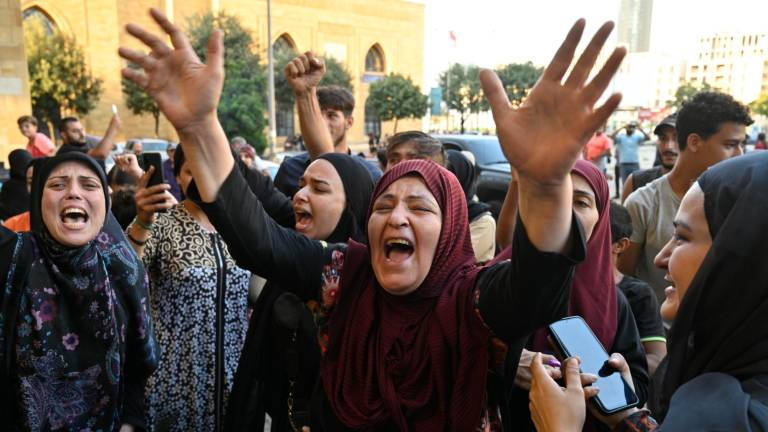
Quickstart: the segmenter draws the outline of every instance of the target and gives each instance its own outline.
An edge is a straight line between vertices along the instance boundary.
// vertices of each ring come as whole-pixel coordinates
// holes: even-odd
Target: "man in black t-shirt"
[[[75,117],[66,117],[62,120],[60,128],[60,134],[63,144],[57,151],[56,155],[72,152],[78,152],[85,153],[97,160],[103,167],[104,161],[112,150],[114,144],[114,140],[120,127],[120,118],[115,114],[112,118],[104,136],[96,146],[92,148],[88,145],[85,130],[80,120]]]
[[[623,275],[616,267],[617,257],[629,246],[629,239],[632,233],[631,217],[626,209],[618,203],[611,202],[610,215],[612,239],[612,260],[614,267],[614,278],[618,289],[624,294],[628,301],[636,322],[641,341],[645,350],[649,374],[652,376],[661,360],[666,356],[666,341],[665,332],[657,298],[650,286],[645,282],[636,278]]]
[[[288,62],[285,72],[286,78],[294,93],[302,136],[308,151],[284,160],[275,176],[274,185],[287,196],[292,197],[299,189],[299,179],[311,161],[323,153],[334,152],[352,154],[347,141],[347,133],[354,123],[353,113],[355,101],[350,91],[338,86],[317,87],[326,71],[324,62],[312,53],[308,52]],[[357,160],[368,169],[375,184],[383,174],[376,163],[367,160],[363,157],[355,156]]]

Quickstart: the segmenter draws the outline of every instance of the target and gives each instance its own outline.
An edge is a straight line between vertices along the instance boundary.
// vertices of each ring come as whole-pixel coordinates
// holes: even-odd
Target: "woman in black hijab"
[[[309,398],[318,379],[320,354],[317,342],[317,322],[320,306],[314,301],[305,303],[273,282],[268,282],[255,302],[226,414],[225,431],[264,430],[265,415],[271,417],[271,431],[290,431],[308,424],[308,412]],[[351,238],[360,242],[366,241],[366,215],[374,184],[366,167],[354,157],[337,153],[327,153],[319,157],[308,167],[300,181],[301,188],[294,196],[292,201],[276,189],[269,178],[238,164],[251,189],[269,214],[282,226],[295,229],[310,238],[331,243],[344,242]],[[230,251],[236,258],[241,252],[237,244],[227,244]],[[190,187],[190,196],[195,200],[197,193],[193,183]],[[206,212],[212,211],[213,205],[199,203]],[[334,172],[339,178],[334,180]]]
[[[495,236],[496,232],[496,223],[491,214],[489,205],[475,200],[477,185],[477,173],[473,162],[462,152],[455,150],[447,150],[448,168],[458,179],[467,200],[468,213],[471,239],[477,263],[483,263],[489,261],[494,257],[496,250]]]
[[[27,150],[21,149],[11,151],[8,157],[10,168],[10,178],[7,182],[3,183],[0,192],[0,220],[4,220],[16,215],[23,213],[29,210],[29,196],[26,185],[26,169],[33,160],[31,155]]]
[[[675,235],[657,257],[656,264],[668,271],[667,279],[673,284],[666,289],[667,298],[662,306],[662,317],[675,320],[668,339],[669,352],[666,361],[666,372],[653,378],[661,394],[652,414],[665,421],[660,425],[645,411],[630,409],[604,420],[617,431],[687,431],[691,430],[768,431],[768,293],[768,225],[762,222],[768,211],[768,154],[756,153],[721,162],[704,173],[684,197],[676,217]],[[538,393],[532,391],[531,401],[539,430],[580,430],[579,418],[567,414],[579,411],[576,407],[583,402],[583,393],[579,394],[580,385],[574,381],[564,393],[547,377],[540,373],[533,379],[538,382]],[[622,359],[614,359],[614,365],[626,367]],[[571,367],[577,373],[574,362]]]
[[[147,279],[142,266],[110,212],[106,179],[98,164],[89,157],[76,152],[49,159],[34,175],[31,205],[31,232],[16,234],[0,229],[0,352],[0,423],[10,430],[94,430],[143,429],[143,388],[147,378],[156,366],[158,357],[151,321],[147,309]]]

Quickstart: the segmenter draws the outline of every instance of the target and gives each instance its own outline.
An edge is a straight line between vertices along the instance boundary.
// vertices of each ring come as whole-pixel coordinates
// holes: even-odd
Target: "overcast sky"
[[[590,35],[606,20],[617,20],[620,0],[424,0],[418,3],[425,3],[425,92],[436,83],[438,74],[451,62],[470,63],[488,67],[506,63],[532,61],[538,65],[546,65],[572,23],[579,17],[587,18],[586,35]],[[683,57],[694,48],[699,36],[720,31],[768,32],[768,0],[654,0],[651,36],[651,50]],[[449,30],[454,30],[457,40],[455,49],[448,35]],[[615,33],[610,44],[615,45]]]

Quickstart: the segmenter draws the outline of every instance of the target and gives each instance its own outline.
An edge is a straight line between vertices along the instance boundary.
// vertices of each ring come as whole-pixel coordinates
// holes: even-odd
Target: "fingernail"
[[[562,366],[560,362],[556,359],[554,358],[552,358],[548,360],[547,361],[545,364],[554,368],[559,368]]]

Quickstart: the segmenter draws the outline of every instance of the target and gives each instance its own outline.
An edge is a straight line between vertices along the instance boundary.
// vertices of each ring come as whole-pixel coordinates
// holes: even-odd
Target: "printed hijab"
[[[373,273],[368,248],[354,241],[349,242],[341,278],[340,296],[329,322],[329,348],[322,361],[321,372],[323,386],[334,414],[346,426],[353,429],[370,429],[390,424],[403,431],[472,430],[479,422],[485,389],[490,335],[476,315],[473,296],[478,272],[470,239],[465,196],[455,176],[432,161],[410,160],[398,164],[384,175],[375,189],[369,209],[370,216],[375,201],[392,183],[406,176],[417,176],[423,180],[442,210],[442,228],[432,265],[426,279],[416,291],[404,296],[392,296],[380,286]]]
[[[93,159],[80,153],[68,153],[49,159],[35,172],[32,191],[31,224],[32,263],[21,294],[16,346],[18,377],[22,399],[21,416],[27,427],[33,430],[66,428],[71,429],[114,430],[120,427],[124,415],[125,387],[135,380],[142,382],[157,365],[158,355],[147,305],[148,281],[139,260],[128,244],[116,220],[110,215],[105,173]],[[81,247],[66,247],[57,242],[49,232],[42,218],[42,200],[46,182],[54,169],[65,162],[79,163],[97,175],[102,186],[107,212],[102,229],[93,240]]]
[[[618,306],[611,259],[610,200],[607,180],[601,171],[590,162],[578,159],[571,172],[585,179],[595,194],[599,218],[587,243],[587,252],[585,260],[576,267],[569,308],[569,314],[583,317],[607,351],[613,346],[618,323]],[[550,346],[546,338],[547,334],[545,329],[540,329],[535,335],[533,348],[537,351],[549,350]]]
[[[768,285],[768,225],[765,220],[768,209],[768,152],[757,152],[719,163],[707,171],[699,178],[698,183],[704,194],[704,210],[713,242],[708,252],[681,302],[668,342],[668,367],[664,377],[661,406],[664,412],[676,390],[690,380],[708,372],[718,372],[730,375],[742,381],[768,373]],[[727,403],[713,410],[727,410]],[[768,415],[763,414],[763,422],[768,424]]]
[[[366,212],[374,186],[371,176],[368,170],[358,158],[344,154],[336,153],[327,153],[317,157],[332,164],[341,179],[346,198],[346,205],[340,219],[331,235],[325,240],[331,243],[345,243],[349,238],[362,243],[367,242],[366,233]]]

